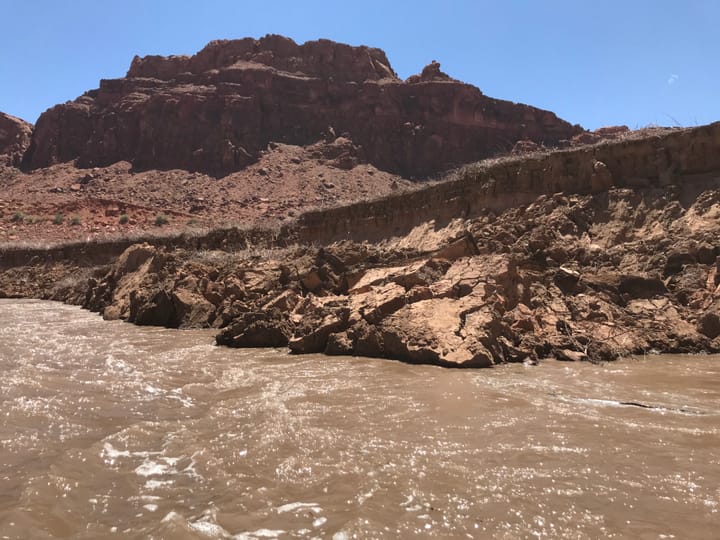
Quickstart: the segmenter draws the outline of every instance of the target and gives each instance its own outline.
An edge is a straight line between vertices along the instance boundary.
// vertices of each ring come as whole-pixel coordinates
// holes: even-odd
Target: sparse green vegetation
[[[13,222],[20,222],[24,221],[25,217],[25,215],[21,212],[15,212],[11,218],[12,223]]]
[[[163,214],[161,214],[156,217],[154,222],[155,226],[163,226],[169,223],[169,217]]]
[[[79,216],[76,215],[71,217],[70,224],[72,226],[77,226],[81,224],[81,221]]]
[[[60,213],[59,213],[57,214],[56,214],[53,220],[53,224],[57,225],[61,225],[64,221],[64,215]]]
[[[128,223],[129,221],[129,216],[126,214],[121,214],[119,218],[119,224],[123,225]]]

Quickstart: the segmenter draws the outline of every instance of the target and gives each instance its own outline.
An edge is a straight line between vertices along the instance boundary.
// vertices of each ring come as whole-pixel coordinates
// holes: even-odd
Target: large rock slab
[[[467,309],[467,303],[451,299],[434,299],[414,303],[406,306],[381,322],[377,327],[382,340],[382,347],[379,356],[386,356],[416,363],[433,363],[461,367],[488,367],[494,363],[492,355],[478,339],[462,335],[464,324],[463,312]]]

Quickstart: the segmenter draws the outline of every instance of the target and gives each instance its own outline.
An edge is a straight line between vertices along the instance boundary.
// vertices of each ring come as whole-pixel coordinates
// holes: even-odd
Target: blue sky
[[[301,42],[322,37],[356,45],[364,44],[384,49],[397,73],[404,78],[418,72],[432,60],[438,60],[449,75],[477,86],[488,96],[526,103],[554,111],[562,118],[590,129],[606,125],[627,124],[631,129],[652,124],[692,126],[720,120],[720,40],[717,29],[720,19],[720,0],[631,0],[379,1],[345,2],[341,0],[325,1],[157,0],[72,0],[0,0],[3,28],[0,34],[0,110],[32,122],[49,106],[72,99],[97,86],[99,79],[124,76],[135,54],[193,54],[212,39],[254,37],[277,32]]]

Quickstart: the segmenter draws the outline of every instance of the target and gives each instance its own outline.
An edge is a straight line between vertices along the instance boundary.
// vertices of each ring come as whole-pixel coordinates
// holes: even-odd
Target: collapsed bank
[[[303,215],[295,222],[273,231],[216,230],[204,236],[152,239],[130,246],[128,241],[72,245],[40,250],[6,248],[0,257],[0,296],[22,296],[64,300],[100,312],[105,318],[170,327],[215,327],[219,344],[242,347],[288,347],[291,352],[360,355],[447,366],[484,367],[503,362],[531,361],[550,356],[567,360],[609,360],[623,355],[650,352],[719,352],[720,342],[720,123],[691,129],[663,130],[583,147],[483,162],[460,169],[446,181],[412,192]]]

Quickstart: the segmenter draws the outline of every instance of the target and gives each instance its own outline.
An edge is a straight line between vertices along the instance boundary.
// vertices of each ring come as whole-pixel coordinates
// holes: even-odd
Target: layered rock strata
[[[508,150],[520,139],[552,145],[584,131],[561,120],[551,112],[484,96],[479,89],[449,78],[435,62],[404,83],[395,75],[385,54],[379,49],[344,45],[325,40],[313,41],[300,45],[282,36],[212,42],[194,56],[135,57],[125,79],[103,80],[99,87],[70,102],[51,108],[39,118],[24,163],[29,169],[74,160],[82,167],[103,166],[126,159],[138,168],[185,169],[223,175],[249,165],[271,141],[303,145],[344,135],[360,146],[367,160],[379,168],[409,177],[422,177]]]
[[[686,129],[653,129],[616,140],[606,140],[598,144],[560,150],[536,152],[528,155],[493,159],[469,165],[450,175],[447,180],[417,191],[371,200],[333,209],[306,212],[299,218],[296,235],[299,240],[326,243],[343,239],[376,241],[395,235],[404,235],[421,223],[432,219],[442,225],[458,217],[469,218],[487,210],[500,212],[512,207],[529,204],[541,196],[560,192],[580,194],[600,193],[614,187],[633,189],[671,187],[683,201],[701,189],[713,187],[720,167],[720,122],[709,125]]]
[[[439,230],[457,218],[468,219],[490,212],[496,214],[511,208],[529,204],[547,194],[559,193],[580,194],[602,193],[609,189],[666,189],[679,201],[690,201],[705,189],[715,189],[720,168],[720,123],[690,129],[658,129],[637,133],[626,139],[566,150],[538,152],[525,156],[488,160],[461,168],[444,181],[410,191],[400,190],[394,195],[353,204],[304,213],[274,230],[219,228],[206,234],[194,234],[160,238],[150,234],[145,239],[153,244],[170,248],[243,250],[252,246],[264,248],[286,247],[295,244],[328,244],[341,240],[379,242],[394,237],[404,237],[403,245],[422,250],[427,237],[411,234],[426,222]],[[70,259],[103,264],[120,255],[134,240],[123,239],[115,241],[79,242],[51,248],[6,247],[0,251],[0,268],[26,264],[30,260],[40,261]]]

